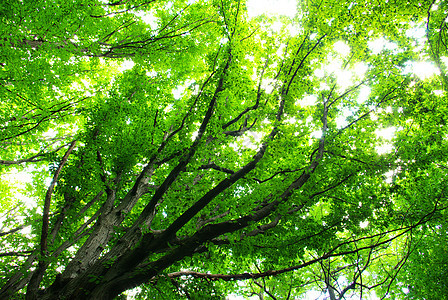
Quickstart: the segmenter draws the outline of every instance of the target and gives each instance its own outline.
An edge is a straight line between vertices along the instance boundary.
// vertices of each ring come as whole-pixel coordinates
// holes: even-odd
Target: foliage
[[[299,1],[295,17],[264,15],[249,17],[245,1],[224,0],[194,1],[132,0],[120,1],[6,1],[0,7],[0,120],[3,125],[0,134],[1,209],[0,298],[53,299],[105,299],[133,297],[143,299],[224,299],[231,294],[277,299],[303,298],[311,293],[328,294],[330,299],[342,299],[350,294],[363,298],[366,294],[401,299],[444,299],[448,266],[446,241],[447,175],[446,30],[447,2],[438,0],[426,4],[416,1]],[[424,76],[418,65],[435,69]]]

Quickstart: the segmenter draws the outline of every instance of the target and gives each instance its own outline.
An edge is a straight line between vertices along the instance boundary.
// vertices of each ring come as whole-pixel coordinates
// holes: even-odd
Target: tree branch
[[[42,222],[42,228],[40,246],[40,253],[39,266],[32,276],[29,283],[26,296],[27,300],[36,298],[38,288],[41,281],[42,281],[45,270],[46,265],[44,261],[47,255],[47,242],[49,223],[49,218],[50,204],[53,191],[59,176],[63,167],[67,161],[70,154],[76,146],[76,141],[73,141],[63,157],[61,162],[58,167],[53,177],[53,179],[47,191],[44,204]]]

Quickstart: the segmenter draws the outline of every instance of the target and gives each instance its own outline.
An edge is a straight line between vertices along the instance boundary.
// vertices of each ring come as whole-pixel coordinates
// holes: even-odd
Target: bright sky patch
[[[297,12],[296,1],[288,0],[247,0],[247,6],[249,17],[255,17],[262,14],[273,15],[277,14],[280,15],[284,15],[293,18]]]

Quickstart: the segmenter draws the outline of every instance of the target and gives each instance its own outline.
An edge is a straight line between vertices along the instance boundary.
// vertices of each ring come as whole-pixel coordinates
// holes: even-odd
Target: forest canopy
[[[253,12],[258,3],[233,0],[72,0],[4,0],[0,7],[0,242],[0,299],[226,299],[362,299],[447,299],[448,257],[448,188],[447,119],[448,107],[447,1],[370,1],[298,0],[288,14]]]

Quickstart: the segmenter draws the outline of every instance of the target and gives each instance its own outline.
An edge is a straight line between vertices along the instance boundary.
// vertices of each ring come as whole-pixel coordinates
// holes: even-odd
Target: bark
[[[28,285],[26,297],[27,300],[31,300],[35,299],[39,286],[44,274],[48,264],[45,260],[47,255],[48,234],[49,226],[49,220],[50,204],[54,188],[57,182],[63,167],[67,161],[68,157],[75,147],[77,141],[73,141],[63,157],[61,162],[58,167],[54,175],[51,183],[47,191],[45,198],[43,211],[42,224],[42,228],[40,246],[40,256],[38,267],[36,271],[34,272]]]

